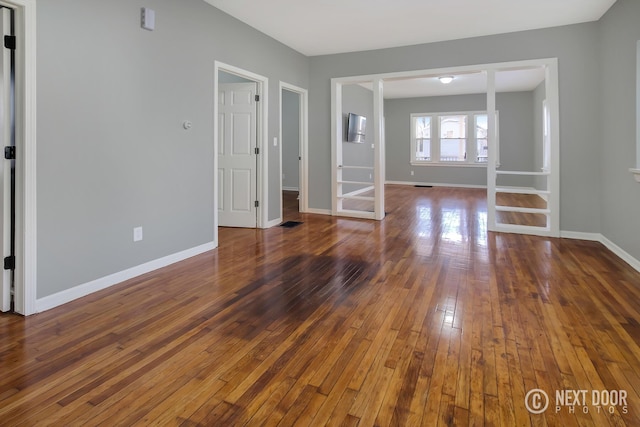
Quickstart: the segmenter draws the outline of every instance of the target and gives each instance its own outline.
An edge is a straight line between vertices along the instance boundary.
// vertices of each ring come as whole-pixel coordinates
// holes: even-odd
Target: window
[[[440,154],[439,159],[443,162],[462,162],[466,160],[467,156],[467,115],[448,115],[439,117],[440,133]]]
[[[431,117],[425,116],[420,117],[416,117],[414,126],[416,146],[415,149],[415,155],[417,160],[426,161],[431,161]]]
[[[486,112],[462,112],[458,113],[427,113],[411,115],[411,164],[447,164],[474,165],[486,164],[488,160],[488,116]]]
[[[476,114],[474,117],[475,124],[476,150],[476,161],[480,163],[487,163],[488,159],[488,141],[487,137],[488,133],[488,118],[487,114]]]

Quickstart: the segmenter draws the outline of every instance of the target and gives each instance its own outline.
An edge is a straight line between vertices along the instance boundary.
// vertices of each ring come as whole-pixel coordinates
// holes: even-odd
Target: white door
[[[228,83],[219,85],[219,138],[218,199],[219,226],[256,228],[257,224],[257,156],[256,101],[257,83]]]
[[[0,311],[9,311],[11,307],[11,288],[12,270],[3,268],[3,260],[11,254],[11,172],[13,160],[6,160],[3,156],[0,160],[0,214],[2,215],[0,223],[0,269],[2,269],[0,280],[1,291],[0,296]],[[0,57],[0,147],[12,146],[12,107],[11,50],[2,45]],[[10,34],[11,22],[11,11],[3,7],[0,11],[0,35],[4,41],[4,36]]]

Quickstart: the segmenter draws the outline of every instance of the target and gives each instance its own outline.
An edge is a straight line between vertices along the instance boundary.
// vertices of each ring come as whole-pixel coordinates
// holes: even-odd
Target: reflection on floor
[[[504,206],[543,209],[547,209],[547,201],[538,195],[503,193],[497,193],[496,198],[496,206]],[[503,224],[508,224],[530,226],[543,227],[547,227],[547,217],[545,214],[535,213],[509,212],[504,212],[496,211],[496,221]]]
[[[26,319],[10,315],[0,315],[0,425],[109,425],[256,426],[267,425],[434,426],[457,425],[640,426],[640,275],[599,243],[487,232],[486,191],[480,190],[386,186],[386,218],[380,222],[300,213],[286,219],[304,222],[293,229],[219,229],[219,248]],[[556,391],[587,391],[586,406],[555,405]],[[626,392],[624,403],[592,406],[593,391]],[[538,391],[533,401],[528,391],[539,389],[552,399],[549,409],[533,415],[526,407],[538,409],[543,395]]]

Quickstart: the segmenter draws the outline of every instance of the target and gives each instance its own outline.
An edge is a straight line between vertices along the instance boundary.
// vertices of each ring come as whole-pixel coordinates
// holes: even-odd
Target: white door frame
[[[257,107],[258,111],[257,116],[258,129],[257,134],[257,145],[259,152],[257,166],[257,199],[259,203],[257,210],[257,228],[266,228],[268,221],[268,152],[266,145],[268,137],[268,78],[257,74],[216,60],[214,66],[214,133],[213,137],[214,149],[214,175],[213,179],[214,189],[214,246],[218,247],[218,162],[219,112],[218,100],[219,96],[218,84],[219,70],[253,81],[257,83],[257,92],[260,97]]]
[[[369,219],[381,220],[385,218],[384,200],[385,168],[384,104],[384,82],[381,74],[370,76],[361,76],[338,78],[331,79],[331,130],[332,138],[331,145],[332,167],[331,171],[332,189],[332,215]],[[341,191],[338,181],[342,171],[342,142],[344,138],[343,131],[343,109],[342,104],[343,86],[350,84],[363,84],[361,83],[371,84],[373,95],[373,115],[372,122],[368,127],[373,127],[374,139],[374,159],[373,172],[374,194],[374,212],[342,210]]]
[[[558,62],[556,57],[544,59],[512,62],[500,64],[487,68],[487,89],[488,131],[489,154],[487,168],[487,226],[489,231],[507,232],[554,237],[560,237],[560,194],[559,105]],[[549,138],[550,142],[549,163],[542,171],[514,171],[498,170],[499,162],[496,156],[500,154],[497,142],[497,129],[495,129],[496,99],[495,77],[496,73],[510,69],[527,67],[543,67],[545,71],[545,96],[549,119]],[[547,217],[547,227],[504,224],[497,222],[496,210],[497,175],[514,175],[530,176],[545,176],[547,180],[547,188],[542,191],[534,190],[532,194],[541,193],[547,193],[547,209],[541,209]],[[507,209],[513,212],[534,212],[539,210],[517,207],[499,207],[503,210]]]
[[[14,273],[14,309],[18,314],[28,315],[36,313],[37,284],[36,215],[36,51],[36,0],[0,0],[0,4],[14,10],[15,33],[18,47],[15,58],[15,74],[16,144],[17,148],[16,173],[16,266]]]
[[[279,85],[280,109],[279,150],[279,177],[280,211],[278,223],[282,221],[283,213],[282,186],[282,175],[283,165],[282,158],[283,154],[282,150],[283,132],[283,105],[282,92],[285,90],[298,94],[300,97],[299,122],[300,126],[299,151],[299,155],[301,159],[299,162],[299,208],[300,212],[308,212],[308,109],[308,90],[280,81]]]
[[[432,69],[375,74],[336,78],[332,79],[331,123],[332,132],[332,213],[336,215],[337,185],[336,181],[338,160],[336,156],[336,148],[342,137],[342,84],[373,83],[374,91],[374,116],[376,131],[376,138],[381,137],[384,144],[383,129],[383,109],[382,84],[384,80],[408,78],[429,77],[466,72],[483,72],[491,74],[499,70],[517,67],[542,66],[546,67],[546,97],[549,109],[551,120],[550,136],[551,140],[551,150],[549,188],[551,193],[549,204],[551,210],[549,230],[523,230],[537,234],[555,236],[559,236],[559,224],[560,212],[559,193],[560,189],[559,180],[560,172],[559,137],[560,133],[559,110],[559,87],[557,58],[537,59],[473,65]],[[495,217],[488,207],[488,230],[495,230]],[[492,182],[495,190],[495,168],[488,168],[488,188]],[[488,108],[495,104],[495,93],[488,95]],[[495,146],[497,135],[495,129],[489,131],[490,138]],[[376,170],[376,188],[379,182],[384,183],[384,176],[378,176],[380,171]],[[384,173],[384,151],[380,163],[380,168]],[[502,227],[498,231],[514,231]],[[489,111],[489,115],[495,115],[495,111]]]

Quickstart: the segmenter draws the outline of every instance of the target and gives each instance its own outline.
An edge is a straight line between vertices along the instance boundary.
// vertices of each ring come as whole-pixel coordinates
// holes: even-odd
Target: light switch
[[[141,24],[142,28],[148,30],[153,31],[155,28],[155,11],[151,9],[147,8],[141,8]]]
[[[278,142],[278,138],[276,137],[274,137],[273,140],[273,146],[276,147],[277,147]]]

